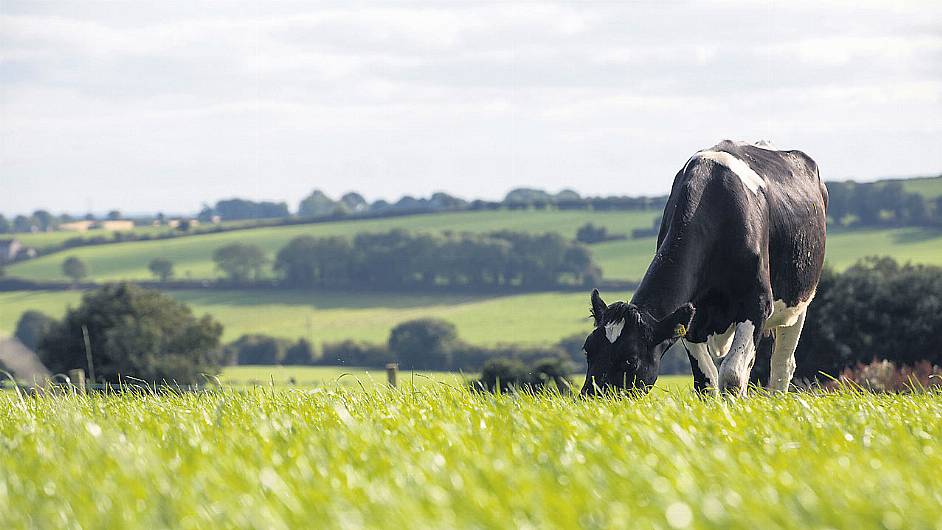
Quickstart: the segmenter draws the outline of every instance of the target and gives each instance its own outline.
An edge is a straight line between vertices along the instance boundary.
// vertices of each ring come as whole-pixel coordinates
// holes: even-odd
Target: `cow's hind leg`
[[[787,391],[788,387],[796,369],[795,352],[804,323],[807,310],[803,310],[795,322],[789,326],[775,328],[775,341],[771,361],[769,385],[770,390],[777,391]]]

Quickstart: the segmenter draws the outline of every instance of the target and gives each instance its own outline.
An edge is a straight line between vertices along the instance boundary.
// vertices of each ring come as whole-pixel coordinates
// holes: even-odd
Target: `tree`
[[[107,213],[107,218],[110,220],[117,220],[121,219],[122,215],[120,211],[118,210],[112,210]]]
[[[457,343],[457,331],[455,325],[443,320],[431,318],[424,318],[405,322],[398,325],[391,330],[388,342],[389,348],[396,356],[404,369],[440,369],[450,365],[452,347]]]
[[[55,324],[40,340],[37,352],[43,363],[53,372],[63,372],[75,368],[88,369],[83,327],[87,331],[96,379],[116,384],[121,378],[133,377],[156,383],[198,384],[206,380],[202,374],[218,374],[222,355],[218,344],[223,326],[207,315],[197,319],[187,305],[157,291],[122,283],[108,285],[85,294],[78,308],[70,308],[63,319]]]
[[[215,249],[213,258],[217,268],[221,271],[231,280],[237,282],[244,282],[253,278],[257,280],[261,273],[261,268],[268,262],[263,250],[258,245],[235,243]]]
[[[0,213],[0,233],[9,233],[12,228],[11,223]]]
[[[311,343],[305,339],[301,338],[297,342],[286,349],[283,361],[284,365],[307,365],[312,364],[315,359],[315,352]]]
[[[239,365],[272,365],[281,364],[285,356],[285,341],[270,336],[258,334],[248,334],[241,337],[226,347],[235,353]]]
[[[149,264],[149,271],[162,282],[165,282],[174,276],[173,262],[165,258],[154,258]]]
[[[31,232],[34,226],[34,222],[31,218],[21,215],[17,215],[13,221],[13,232]]]
[[[56,320],[38,311],[32,310],[28,310],[23,313],[17,323],[14,334],[14,337],[31,350],[36,350],[41,340],[44,336],[55,324]]]
[[[62,270],[64,275],[69,278],[75,283],[79,282],[87,276],[88,272],[86,264],[80,259],[74,256],[71,256],[64,260],[62,266]]]
[[[302,217],[313,217],[326,216],[335,213],[337,205],[335,202],[319,190],[314,190],[311,194],[304,198],[299,204],[298,215]]]
[[[32,213],[32,217],[35,222],[40,231],[48,231],[53,229],[56,223],[55,217],[49,212],[45,210],[38,210]]]
[[[214,211],[215,214],[226,220],[256,219],[273,218],[281,218],[290,216],[286,202],[277,203],[264,201],[258,202],[240,199],[230,199],[217,202]],[[209,212],[204,216],[202,211],[201,216],[204,222],[211,219],[213,212]]]

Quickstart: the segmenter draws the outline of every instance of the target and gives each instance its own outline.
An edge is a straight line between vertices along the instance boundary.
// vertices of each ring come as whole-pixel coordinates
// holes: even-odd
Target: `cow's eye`
[[[582,353],[586,358],[588,357],[588,353],[586,349],[584,349],[583,348]]]

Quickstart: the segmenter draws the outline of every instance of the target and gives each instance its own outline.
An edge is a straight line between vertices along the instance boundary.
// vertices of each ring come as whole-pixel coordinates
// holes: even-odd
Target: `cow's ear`
[[[688,303],[681,306],[669,315],[662,319],[657,321],[654,327],[654,334],[655,342],[659,343],[669,339],[676,339],[685,336],[689,329],[696,310],[692,304]]]
[[[601,298],[598,289],[593,289],[591,296],[591,314],[594,318],[596,327],[602,325],[602,322],[607,305],[605,303]]]

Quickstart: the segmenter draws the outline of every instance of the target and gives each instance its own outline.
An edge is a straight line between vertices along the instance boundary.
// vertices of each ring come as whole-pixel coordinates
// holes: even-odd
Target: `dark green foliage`
[[[233,355],[237,363],[241,365],[273,365],[282,364],[287,346],[286,340],[260,334],[244,335],[226,347]]]
[[[117,383],[120,377],[133,377],[156,383],[198,384],[205,381],[202,374],[218,374],[222,355],[218,346],[223,326],[207,315],[195,318],[188,306],[162,293],[128,284],[111,284],[84,294],[80,306],[69,309],[63,319],[53,325],[40,341],[37,351],[43,363],[53,372],[64,372],[75,367],[88,371],[82,326],[87,328],[95,370],[98,380]]]
[[[56,323],[55,319],[44,314],[38,311],[28,310],[21,315],[14,332],[14,337],[31,350],[36,350],[42,338],[52,327]]]
[[[884,181],[875,183],[833,182],[827,183],[829,197],[828,206],[828,216],[831,223],[839,225],[858,226],[942,226],[942,201],[929,199],[918,193],[906,192],[901,181]]]
[[[215,249],[213,253],[213,258],[217,268],[221,271],[231,280],[237,282],[244,282],[250,279],[258,279],[262,267],[268,262],[263,250],[258,245],[235,243]]]
[[[582,243],[589,244],[597,243],[606,241],[609,237],[607,228],[603,226],[596,226],[591,223],[586,223],[577,230],[576,240]]]
[[[537,391],[554,384],[561,391],[568,391],[568,376],[571,371],[564,361],[558,358],[548,358],[536,360],[528,365],[519,359],[511,358],[496,358],[487,361],[483,367],[480,379],[473,384],[473,388],[485,389],[492,392],[498,390],[505,392],[513,388]]]
[[[375,367],[383,367],[387,363],[396,361],[395,356],[386,345],[363,343],[351,340],[346,340],[335,343],[324,343],[322,347],[323,355],[317,364],[340,366]]]
[[[83,261],[76,257],[72,256],[67,258],[62,265],[62,270],[64,275],[76,283],[80,281],[88,275],[87,267]]]
[[[451,365],[451,354],[457,340],[457,331],[453,323],[431,318],[423,318],[402,323],[393,328],[390,333],[388,344],[391,351],[395,356],[403,369],[439,369]]]
[[[304,198],[299,204],[298,213],[299,217],[322,217],[331,215],[337,213],[345,213],[349,210],[345,203],[338,203],[328,197],[319,190],[314,190],[311,194]],[[352,202],[356,202],[355,198],[349,197]]]
[[[227,200],[218,201],[212,210],[205,209],[200,214],[199,218],[202,220],[208,220],[214,215],[218,215],[224,220],[240,220],[255,219],[280,218],[289,216],[287,204],[283,202],[279,203],[269,202],[258,202],[240,199],[231,199]]]
[[[149,264],[149,271],[162,282],[166,282],[174,276],[173,264],[170,260],[163,258],[154,258]]]
[[[911,366],[924,359],[936,365],[942,365],[942,347],[938,339],[942,326],[942,268],[922,265],[899,265],[892,258],[866,258],[840,275],[827,272],[819,285],[814,302],[810,305],[807,319],[797,352],[798,376],[805,378],[812,377],[820,370],[834,375],[845,367],[878,359]]]
[[[602,272],[593,262],[587,247],[567,241],[557,234],[536,235],[506,231],[487,234],[412,234],[400,229],[384,233],[360,233],[351,241],[341,237],[318,238],[303,236],[294,239],[278,253],[274,268],[289,286],[307,287],[316,286],[345,286],[387,288],[449,286],[454,287],[477,287],[514,286],[530,288],[543,288],[576,283],[586,284],[598,281]]]
[[[12,226],[10,222],[0,213],[0,233],[8,233],[12,230]]]
[[[302,339],[286,348],[284,357],[283,364],[288,365],[311,365],[316,359],[316,353],[311,343],[305,339]]]
[[[912,264],[900,265],[889,257],[873,257],[862,260],[840,275],[826,268],[818,286],[816,296],[810,306],[796,353],[797,368],[795,380],[828,380],[821,372],[836,378],[845,368],[869,364],[874,360],[888,360],[899,366],[914,366],[925,360],[934,365],[942,365],[942,347],[938,339],[942,326],[942,268]],[[767,382],[771,343],[760,345],[754,370],[755,380]]]

